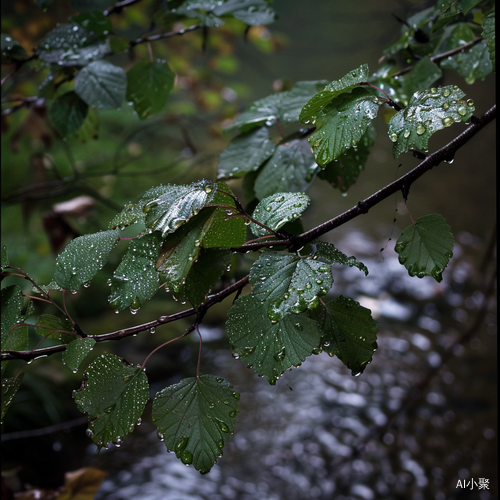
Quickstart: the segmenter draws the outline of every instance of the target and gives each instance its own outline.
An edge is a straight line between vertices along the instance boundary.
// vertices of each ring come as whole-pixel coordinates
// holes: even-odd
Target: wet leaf
[[[237,127],[243,132],[263,125],[270,126],[274,124],[277,119],[287,123],[298,121],[300,111],[307,101],[319,90],[324,87],[326,81],[305,81],[296,83],[292,90],[270,95],[253,103],[250,107],[237,117],[229,129]]]
[[[75,372],[79,367],[81,363],[84,359],[92,350],[96,342],[93,338],[79,338],[69,343],[66,348],[62,355],[62,359],[64,364],[70,369]]]
[[[242,134],[234,138],[224,150],[221,154],[218,161],[217,174],[218,178],[223,178],[240,177],[251,171],[258,169],[262,163],[270,157],[274,153],[276,146],[275,142],[269,138],[269,132],[267,127],[261,127]]]
[[[152,230],[157,230],[162,232],[162,236],[173,232],[180,226],[186,222],[195,215],[207,204],[211,202],[218,186],[209,180],[202,180],[188,185],[169,185],[158,187],[158,196],[145,204],[142,209],[146,213],[145,222],[147,227]]]
[[[456,70],[465,80],[469,84],[473,84],[478,77],[482,80],[493,71],[490,49],[485,39],[466,51],[454,55],[449,58],[442,61],[441,65],[443,68]]]
[[[215,248],[202,248],[196,261],[192,266],[187,275],[185,285],[185,296],[195,308],[199,307],[205,300],[212,287],[216,285],[222,275],[227,269],[231,261],[231,250]]]
[[[326,304],[319,307],[311,314],[320,326],[322,333],[321,348],[331,356],[335,355],[351,370],[353,375],[357,375],[363,372],[367,364],[371,362],[374,353],[377,348],[376,337],[378,326],[371,316],[371,311],[352,299],[341,296]]]
[[[156,262],[161,244],[161,238],[158,232],[154,232],[132,240],[120,264],[115,271],[110,281],[111,289],[109,299],[109,303],[113,309],[120,311],[128,307],[136,310],[143,304],[154,296],[158,290],[159,282],[159,277],[156,267]]]
[[[170,93],[173,87],[175,75],[166,63],[143,61],[138,61],[127,73],[127,90],[126,95],[127,101],[132,102],[135,110],[140,119],[144,119],[152,114],[156,113],[164,109]]]
[[[493,72],[497,71],[496,70],[495,57],[495,12],[494,8],[491,13],[490,11],[484,18],[483,23],[483,30],[482,35],[485,39],[488,50]]]
[[[83,284],[89,282],[94,276],[104,265],[107,261],[110,253],[119,235],[119,230],[109,230],[86,235],[76,238],[70,242],[62,253],[56,258],[56,269],[54,275],[54,279],[58,286],[64,289],[75,291]]]
[[[43,337],[49,336],[49,337],[60,341],[67,344],[73,341],[77,338],[76,333],[69,319],[65,317],[60,317],[50,314],[43,314],[39,316],[34,327],[35,332]]]
[[[393,116],[389,122],[389,137],[395,143],[393,147],[393,154],[395,158],[410,149],[428,151],[428,141],[432,134],[459,121],[467,122],[475,110],[474,103],[470,99],[466,101],[462,99],[465,95],[456,85],[443,87],[434,88],[414,93],[407,107]]]
[[[335,247],[332,243],[317,241],[314,242],[316,248],[316,252],[315,256],[328,260],[331,265],[337,263],[343,265],[347,265],[351,267],[355,267],[364,272],[366,277],[369,273],[367,267],[362,263],[357,261],[357,260],[354,256],[348,257],[342,252]]]
[[[299,139],[295,139],[278,146],[275,152],[258,174],[255,183],[255,192],[258,199],[262,199],[278,192],[304,192],[310,185],[319,169],[313,157],[307,141]]]
[[[125,70],[106,61],[94,61],[89,64],[79,71],[76,76],[74,88],[76,93],[90,106],[100,109],[115,109],[120,107],[125,97],[126,93],[127,80]]]
[[[315,308],[319,305],[319,297],[327,294],[333,283],[330,265],[313,259],[302,258],[297,255],[286,252],[264,252],[253,265],[250,272],[250,283],[253,287],[252,296],[266,304],[269,320],[276,322],[291,312],[296,313]]]
[[[410,72],[404,75],[403,85],[405,94],[409,96],[420,89],[429,88],[442,77],[442,71],[438,65],[431,61],[429,56],[423,57],[415,64]]]
[[[360,82],[366,82],[369,77],[369,69],[367,64],[364,64],[359,67],[349,72],[337,81],[334,81],[327,85],[307,102],[302,109],[299,116],[300,122],[308,124],[314,124],[318,116],[323,109],[337,97],[342,94],[350,91],[359,86]]]
[[[249,26],[255,26],[266,25],[274,22],[277,17],[277,15],[270,5],[269,1],[263,0],[226,0],[224,3],[216,2],[216,6],[213,12],[217,16],[223,16],[229,14],[242,21]]]
[[[352,185],[356,183],[360,174],[364,169],[365,165],[370,153],[370,147],[374,142],[376,135],[375,127],[371,123],[355,148],[350,148],[336,160],[325,165],[318,173],[319,178],[327,181],[335,188],[339,189],[341,193],[346,193]]]
[[[49,117],[59,133],[62,137],[66,137],[79,129],[84,122],[88,111],[88,106],[73,90],[58,97],[51,106],[49,113]]]
[[[153,402],[152,417],[153,423],[158,427],[158,436],[164,441],[168,451],[175,452],[177,457],[187,465],[193,464],[194,468],[202,473],[206,473],[210,471],[218,457],[222,455],[222,451],[234,429],[238,408],[239,394],[234,391],[230,383],[220,377],[209,375],[202,375],[198,378],[184,378],[179,383],[170,386],[157,393]]]
[[[350,148],[356,147],[365,133],[372,120],[376,117],[381,101],[369,91],[362,88],[354,88],[351,93],[339,95],[318,114],[316,121],[316,131],[309,136],[308,140],[311,145],[316,162],[321,166],[325,166],[330,162],[338,158]]]
[[[17,377],[1,377],[2,392],[1,401],[1,416],[2,422],[5,415],[15,396],[21,385],[24,373],[20,373]]]
[[[166,284],[166,288],[172,291],[178,300],[185,301],[185,289],[184,287],[189,271],[199,255],[201,242],[206,229],[205,224],[210,216],[211,212],[204,212],[182,227],[173,234],[168,236],[164,242],[159,254],[156,264],[156,268],[160,273]]]
[[[87,30],[93,33],[102,38],[112,32],[112,24],[110,18],[106,16],[101,12],[95,10],[91,12],[83,13],[70,17],[71,21],[81,26]]]
[[[6,34],[1,34],[1,44],[2,64],[5,57],[16,61],[27,59],[28,55],[22,46],[13,38]]]
[[[215,208],[206,224],[203,237],[201,244],[204,248],[229,248],[241,246],[246,240],[246,231],[245,220],[241,217],[231,215],[238,213],[237,210],[232,211],[225,208]],[[234,195],[228,185],[222,182],[217,182],[217,191],[210,204],[218,204],[232,207],[236,207],[234,200],[225,193]]]
[[[99,450],[111,441],[120,444],[124,437],[132,431],[143,412],[146,403],[149,397],[149,385],[145,374],[140,365],[134,366],[128,364],[121,358],[112,354],[103,354],[89,365],[88,370],[84,375],[83,387],[73,393],[73,397],[79,410],[88,415],[89,423],[87,434],[94,442]]]
[[[431,276],[438,282],[442,282],[442,273],[453,255],[452,250],[453,250],[454,238],[451,232],[451,228],[446,224],[446,220],[440,214],[430,214],[419,218],[414,224],[405,229],[396,242],[395,250],[399,255],[399,262],[406,267],[410,276],[415,276],[422,278],[425,276]]]
[[[253,218],[269,227],[272,231],[276,231],[282,227],[288,222],[298,219],[309,205],[311,200],[305,193],[278,193],[263,199],[256,207],[252,215]],[[254,223],[250,223],[250,228],[253,234],[257,236],[263,236],[269,233],[266,229]]]
[[[44,40],[37,46],[36,51],[39,55],[40,59],[48,63],[60,66],[84,66],[103,58],[110,50],[107,43],[94,33],[77,24],[61,24],[51,30]]]
[[[303,315],[290,313],[275,321],[271,321],[268,314],[268,303],[250,294],[238,298],[228,312],[228,320],[226,324],[226,333],[237,357],[244,362],[260,376],[265,376],[269,383],[274,385],[281,374],[292,366],[299,366],[319,345],[321,333],[317,323],[313,320]]]
[[[25,325],[14,328],[17,324],[22,322],[25,318],[22,312],[24,305],[24,299],[22,295],[22,291],[20,287],[16,285],[12,285],[1,289],[1,347],[2,351],[7,350],[25,350],[28,346],[28,329]]]

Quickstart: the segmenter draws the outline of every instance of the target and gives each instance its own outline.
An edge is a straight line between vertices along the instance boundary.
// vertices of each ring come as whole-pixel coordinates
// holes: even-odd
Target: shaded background
[[[12,439],[3,443],[3,469],[21,471],[12,476],[39,486],[54,487],[61,483],[62,473],[86,464],[110,471],[96,498],[187,499],[401,499],[497,498],[497,454],[496,310],[486,289],[493,272],[494,253],[488,250],[495,225],[495,125],[490,125],[459,151],[453,164],[442,164],[411,186],[408,204],[414,218],[430,213],[441,213],[451,226],[456,239],[453,258],[440,285],[430,278],[410,279],[393,250],[395,240],[410,221],[398,195],[324,237],[349,256],[353,254],[367,265],[371,274],[365,279],[356,269],[334,269],[335,285],[331,295],[348,295],[370,309],[379,323],[379,349],[363,374],[355,379],[335,357],[312,356],[300,369],[286,372],[275,388],[233,359],[222,332],[228,303],[212,308],[204,324],[203,371],[226,377],[242,395],[235,434],[217,465],[206,477],[183,465],[159,443],[146,411],[143,424],[121,445],[95,456],[95,447],[84,437],[85,425],[36,438]],[[231,72],[213,71],[231,91],[227,114],[267,95],[284,80],[336,79],[365,62],[374,73],[383,50],[398,39],[401,27],[392,14],[402,17],[421,2],[365,1],[307,3],[281,0],[273,2],[280,19],[268,29],[281,34],[273,39],[276,51],[264,55],[252,44],[237,40]],[[118,205],[139,198],[145,189],[161,182],[186,182],[203,177],[215,179],[216,158],[229,139],[211,128],[216,109],[206,105],[204,116],[198,117],[174,94],[171,106],[185,106],[183,118],[173,124],[163,117],[140,123],[128,109],[103,114],[99,141],[84,144],[54,140],[48,151],[54,162],[71,172],[71,166],[98,173],[92,188]],[[26,204],[8,197],[34,179],[37,154],[46,160],[40,138],[21,139],[17,154],[11,154],[15,123],[3,137],[2,160],[2,241],[8,244],[11,261],[42,282],[49,282],[55,260],[40,217],[56,202],[89,192],[81,189]],[[36,361],[6,418],[2,431],[10,433],[80,418],[67,394],[80,385],[81,374],[69,374],[55,357]],[[418,164],[409,154],[393,161],[390,142],[379,122],[379,134],[364,173],[345,198],[318,179],[308,193],[314,200],[303,221],[307,229],[344,211]],[[107,332],[180,309],[161,298],[143,307],[134,318],[127,311],[115,316],[107,307],[106,275],[71,300],[72,312],[86,331]],[[194,338],[156,353],[148,364],[148,374],[154,391],[194,373],[198,343]],[[152,348],[189,326],[181,323],[159,329],[154,336],[131,338],[105,347],[133,362],[141,362]],[[494,103],[494,75],[468,86],[454,72],[447,72],[439,85],[458,84],[476,104],[476,116],[485,112]],[[99,202],[90,216],[72,222],[81,233],[105,227],[115,211]],[[458,134],[461,125],[455,125],[430,138],[431,152]],[[102,177],[102,172],[120,161],[130,162],[127,175]],[[490,490],[456,488],[458,480],[477,481],[488,478]],[[193,58],[198,67],[214,67],[213,50]]]

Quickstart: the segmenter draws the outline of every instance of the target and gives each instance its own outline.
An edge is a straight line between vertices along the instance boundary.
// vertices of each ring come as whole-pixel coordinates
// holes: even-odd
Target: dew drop
[[[449,117],[446,117],[442,119],[442,124],[446,127],[447,127],[451,126],[454,122],[453,118]]]
[[[184,450],[182,453],[181,457],[180,455],[180,459],[185,465],[189,465],[191,464],[193,460],[193,456],[191,452],[187,450]]]
[[[391,133],[389,136],[390,140],[393,142],[397,142],[398,138],[397,134],[395,133]]]
[[[174,451],[177,453],[181,452],[181,451],[185,450],[186,447],[188,443],[189,439],[186,435],[179,440],[177,442],[174,447]]]
[[[217,424],[222,432],[229,433],[230,431],[230,430],[227,424],[221,420],[217,418],[215,420]]]
[[[422,124],[419,123],[416,128],[416,133],[419,135],[421,135],[425,133],[426,129],[426,127]]]

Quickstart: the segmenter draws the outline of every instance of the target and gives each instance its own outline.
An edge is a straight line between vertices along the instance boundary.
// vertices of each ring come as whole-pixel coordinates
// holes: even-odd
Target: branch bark
[[[475,135],[496,118],[496,105],[494,105],[482,116],[473,120],[470,126],[453,140],[442,148],[429,155],[415,168],[403,176],[357,204],[349,210],[300,235],[291,237],[287,239],[250,243],[231,250],[235,252],[243,252],[256,251],[270,246],[284,245],[289,251],[295,251],[324,234],[344,224],[360,215],[368,213],[371,208],[398,191],[407,193],[411,185],[428,171],[443,161],[452,158],[457,150],[469,142]],[[201,316],[216,303],[221,301],[233,293],[241,290],[249,281],[248,275],[210,297],[198,309],[192,308],[167,316],[162,316],[156,320],[133,327],[101,335],[87,335],[99,342],[121,339],[175,321],[195,315]],[[64,351],[67,345],[63,344],[42,349],[22,351],[4,351],[1,355],[1,360],[21,359],[26,361]]]

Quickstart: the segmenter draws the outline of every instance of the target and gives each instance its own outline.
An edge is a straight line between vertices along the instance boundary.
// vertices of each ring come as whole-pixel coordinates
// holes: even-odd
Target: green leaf
[[[24,373],[20,373],[17,377],[6,377],[2,376],[1,381],[2,388],[1,407],[1,416],[2,422],[5,415],[15,396],[21,385]]]
[[[376,117],[381,101],[369,91],[361,88],[354,88],[350,94],[342,94],[337,97],[320,112],[316,120],[316,131],[309,136],[308,140],[311,145],[315,159],[319,165],[325,166],[330,162],[338,158],[352,147],[356,147],[373,119]]]
[[[484,17],[483,24],[483,30],[482,35],[485,39],[488,50],[493,72],[497,71],[496,70],[495,57],[495,9]]]
[[[212,287],[217,284],[221,276],[227,269],[231,261],[231,253],[228,249],[210,248],[208,249],[202,248],[196,261],[192,266],[186,278],[185,287],[185,291],[186,297],[195,308],[199,307],[205,300]]]
[[[468,84],[473,84],[477,78],[484,80],[485,77],[492,72],[493,68],[491,58],[491,53],[486,41],[487,40],[483,40],[468,50],[457,54],[444,60],[441,64],[442,68],[455,69],[463,77]]]
[[[166,290],[171,290],[177,300],[185,301],[185,282],[192,265],[196,260],[200,251],[200,247],[205,229],[205,224],[211,213],[205,211],[173,234],[167,237],[163,244],[156,263],[157,270],[161,273],[166,285]]]
[[[216,247],[225,248],[229,248],[241,246],[246,240],[246,226],[243,218],[237,216],[231,217],[230,215],[238,211],[231,211],[220,207],[215,209],[207,222],[201,245],[205,248],[212,248]],[[229,186],[222,182],[217,182],[217,191],[210,204],[216,204],[227,205],[231,207],[236,207],[235,201],[224,192],[234,196]]]
[[[64,289],[75,291],[83,284],[89,282],[94,276],[105,264],[119,234],[119,230],[109,230],[87,235],[76,238],[70,242],[62,253],[56,258],[56,269],[54,275],[54,279],[58,286]]]
[[[279,145],[273,155],[266,163],[261,171],[259,171],[255,184],[255,192],[258,199],[262,199],[278,192],[303,192],[309,187],[319,169],[315,162],[308,144],[304,139],[295,139]]]
[[[374,142],[377,133],[372,122],[358,143],[356,148],[350,148],[336,160],[325,165],[325,167],[318,172],[318,177],[330,183],[334,188],[338,188],[342,193],[346,193],[351,186],[356,183],[360,173],[364,170],[365,165],[370,153],[370,147]]]
[[[299,117],[300,111],[307,101],[319,90],[325,85],[326,81],[305,81],[296,83],[292,90],[270,95],[253,103],[248,109],[235,119],[234,123],[229,128],[239,127],[242,132],[264,125],[269,126],[273,125],[278,119],[284,122],[289,123],[298,121]]]
[[[22,295],[22,291],[20,287],[16,285],[12,285],[1,289],[1,345],[2,351],[11,350],[25,350],[28,346],[28,328],[25,326],[14,327],[19,323],[23,322],[25,318],[22,312],[24,304],[24,299]]]
[[[337,263],[343,265],[347,265],[351,267],[355,267],[364,272],[366,277],[369,273],[367,267],[362,263],[358,261],[354,256],[348,257],[342,252],[335,247],[332,243],[317,241],[315,241],[316,251],[315,256],[321,258],[328,260],[332,264]]]
[[[277,15],[271,7],[269,2],[265,0],[227,0],[221,4],[220,1],[216,3],[217,7],[213,11],[214,15],[219,16],[230,14],[242,21],[246,24],[252,26],[266,25],[274,22],[277,17]]]
[[[171,185],[161,186],[161,194],[144,205],[143,210],[146,214],[145,222],[147,227],[152,230],[157,230],[162,232],[162,236],[174,232],[178,227],[186,222],[193,216],[197,214],[206,204],[210,203],[214,196],[217,188],[216,184],[208,180],[203,180],[187,185]]]
[[[84,375],[82,387],[72,395],[80,412],[88,414],[89,422],[87,434],[94,442],[99,450],[111,441],[120,444],[125,436],[132,432],[138,420],[141,416],[149,396],[149,386],[146,375],[140,365],[135,366],[129,365],[124,359],[112,354],[103,354],[90,364]]]
[[[480,0],[462,0],[462,5],[463,13],[465,14],[474,7],[482,1]]]
[[[425,276],[431,276],[438,282],[442,282],[442,273],[453,255],[452,251],[453,249],[454,238],[449,227],[446,223],[445,219],[439,214],[430,214],[419,218],[414,225],[413,224],[405,229],[396,242],[395,250],[399,255],[399,262],[406,267],[410,276],[415,276],[422,278]]]
[[[99,115],[97,109],[93,108],[89,108],[84,121],[80,128],[74,133],[74,137],[78,138],[83,144],[91,139],[98,139]]]
[[[253,218],[269,227],[272,231],[276,231],[282,227],[288,222],[298,219],[309,205],[311,200],[305,193],[278,193],[263,199],[256,207],[252,215]],[[250,223],[250,228],[253,234],[257,236],[263,236],[269,234],[266,229],[254,223]]]
[[[315,309],[318,305],[320,296],[326,295],[333,283],[331,267],[322,262],[307,258],[302,258],[297,255],[286,252],[264,252],[253,265],[250,272],[250,283],[253,287],[252,296],[265,303],[268,310],[267,314],[270,320],[275,322],[291,312],[299,313],[307,309]]]
[[[2,63],[5,56],[14,60],[23,60],[29,58],[23,47],[15,40],[7,34],[1,34],[0,41],[1,39],[1,45]]]
[[[35,332],[43,337],[50,337],[61,341],[67,345],[76,339],[76,333],[69,319],[62,317],[58,317],[51,314],[41,314],[37,320],[36,325],[34,325]]]
[[[313,320],[305,316],[292,313],[288,314],[278,321],[270,321],[268,314],[268,304],[264,301],[251,294],[244,296],[240,296],[229,310],[226,325],[226,333],[232,346],[236,356],[242,360],[260,376],[265,376],[269,383],[274,385],[282,373],[292,366],[298,367],[319,345],[321,333],[317,323]]]
[[[93,348],[96,342],[93,338],[79,338],[69,343],[66,348],[62,355],[62,359],[63,363],[75,373],[76,373],[82,361]]]
[[[49,116],[52,122],[61,136],[65,137],[78,130],[82,125],[86,117],[88,110],[88,106],[73,90],[58,97],[52,105],[49,112]]]
[[[156,113],[164,109],[169,95],[173,87],[175,75],[166,63],[143,61],[138,61],[127,73],[127,90],[126,95],[127,101],[133,102],[134,108],[140,119],[144,119],[152,114]]]
[[[161,238],[158,232],[154,232],[132,240],[120,264],[109,281],[111,288],[109,299],[110,306],[117,311],[121,311],[128,307],[135,311],[148,300],[152,298],[158,290],[159,282],[159,277],[156,267],[156,263],[161,243]]]
[[[216,377],[212,375],[202,375],[198,378],[184,378],[179,383],[170,386],[157,393],[153,401],[152,416],[153,423],[157,426],[159,438],[164,441],[167,450],[175,452],[177,457],[186,465],[192,464],[201,473],[209,472],[222,451],[234,429],[240,395],[234,391],[230,383],[220,377]]]
[[[378,326],[371,316],[371,311],[352,299],[341,296],[315,310],[312,315],[319,325],[323,334],[321,341],[322,349],[331,356],[335,355],[351,370],[353,375],[358,375],[362,373],[367,364],[371,362],[374,353],[377,348],[376,337]]]
[[[95,34],[100,37],[104,37],[112,32],[112,25],[111,20],[107,17],[101,12],[96,10],[86,13],[82,13],[75,16],[68,18],[73,22],[81,26],[87,30]]]
[[[453,21],[458,16],[462,13],[462,7],[461,2],[457,2],[454,0],[441,0],[440,2],[436,3],[435,10],[438,15],[431,28],[431,33],[436,31]]]
[[[125,97],[126,93],[127,80],[125,71],[121,68],[105,61],[94,61],[79,71],[75,78],[74,88],[76,93],[90,106],[100,109],[115,109],[120,107]]]
[[[299,118],[300,122],[308,124],[314,124],[320,112],[337,97],[342,94],[351,91],[361,83],[367,81],[369,77],[369,69],[367,64],[363,64],[358,68],[351,71],[342,77],[340,80],[332,82],[309,100],[301,110]]]
[[[36,47],[36,51],[39,55],[40,59],[48,63],[60,66],[84,66],[103,58],[110,50],[108,44],[100,39],[98,35],[77,24],[61,24],[51,30],[44,40]]]
[[[246,132],[234,138],[224,150],[219,157],[217,169],[217,178],[223,178],[240,177],[251,171],[258,169],[262,163],[270,157],[276,149],[276,144],[273,140],[269,139],[269,131],[267,127],[260,127],[260,128]]]
[[[429,56],[423,57],[415,64],[410,72],[404,75],[404,91],[406,95],[411,95],[416,91],[423,88],[429,88],[438,80],[442,77],[442,72],[439,66],[432,62]]]
[[[434,88],[414,93],[407,107],[393,116],[389,122],[389,138],[395,143],[393,147],[393,154],[395,158],[410,149],[414,149],[428,151],[428,139],[435,132],[451,125],[455,122],[468,121],[472,115],[475,109],[473,101],[469,99],[465,101],[461,99],[466,95],[456,85]]]

